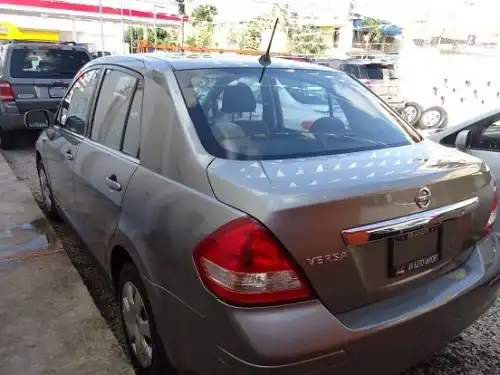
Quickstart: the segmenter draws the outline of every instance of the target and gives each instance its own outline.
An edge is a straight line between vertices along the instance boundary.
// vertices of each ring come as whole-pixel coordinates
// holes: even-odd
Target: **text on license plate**
[[[440,242],[439,227],[421,229],[407,234],[396,239],[392,240],[392,245],[390,249],[389,260],[389,277],[398,277],[410,272],[422,270],[433,265],[440,260]]]

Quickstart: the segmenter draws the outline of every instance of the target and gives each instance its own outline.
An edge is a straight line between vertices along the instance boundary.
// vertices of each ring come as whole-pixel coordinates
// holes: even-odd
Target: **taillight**
[[[491,233],[493,231],[493,227],[496,221],[499,201],[498,203],[497,185],[495,180],[494,182],[493,191],[493,200],[491,204],[489,212],[490,212],[488,220],[485,228],[483,232],[484,235]]]
[[[14,94],[11,86],[9,82],[5,81],[0,81],[0,99],[4,102],[11,102],[15,100],[14,98]]]
[[[361,81],[365,86],[370,87],[371,87],[371,83],[370,80],[364,79],[360,79],[360,83]]]
[[[310,130],[313,124],[313,121],[302,121],[301,126],[305,129]]]
[[[216,230],[197,245],[194,252],[194,261],[199,275],[205,287],[218,298],[228,303],[238,305],[246,305],[277,304],[287,302],[303,300],[311,298],[311,294],[304,281],[295,270],[278,241],[262,225],[247,217],[231,221]]]

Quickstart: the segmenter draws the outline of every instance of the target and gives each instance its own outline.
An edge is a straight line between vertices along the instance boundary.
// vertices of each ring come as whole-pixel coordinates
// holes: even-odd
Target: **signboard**
[[[5,25],[1,25],[0,23],[0,34],[7,34],[9,32],[9,28],[4,26]]]

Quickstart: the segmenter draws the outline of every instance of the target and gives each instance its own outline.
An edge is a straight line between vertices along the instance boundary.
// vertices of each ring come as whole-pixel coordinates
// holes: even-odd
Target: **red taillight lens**
[[[0,100],[7,102],[14,101],[14,94],[11,86],[9,82],[5,81],[0,81]]]
[[[231,304],[241,305],[276,304],[307,299],[311,297],[310,291],[287,258],[281,246],[265,228],[255,221],[246,217],[232,221],[221,227],[199,243],[194,252],[194,261],[203,284],[218,298]]]
[[[361,81],[365,86],[370,87],[371,87],[371,83],[370,80],[364,79],[360,79],[360,83]]]
[[[311,126],[312,128],[313,122],[314,121],[302,121],[301,126],[305,129],[310,130]]]
[[[493,227],[496,221],[498,208],[498,203],[499,205],[498,199],[497,186],[496,181],[494,181],[493,192],[493,200],[490,207],[490,214],[485,228],[482,234],[486,235],[492,232],[493,231]]]

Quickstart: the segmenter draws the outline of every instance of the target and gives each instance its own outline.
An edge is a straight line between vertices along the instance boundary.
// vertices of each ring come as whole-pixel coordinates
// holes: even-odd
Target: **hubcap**
[[[436,126],[439,122],[441,118],[441,114],[437,111],[433,110],[426,113],[422,116],[422,123],[425,127],[430,128]]]
[[[402,117],[409,122],[413,121],[416,118],[417,114],[417,110],[416,108],[412,106],[409,106],[405,108],[402,113]]]
[[[45,169],[40,169],[39,175],[40,181],[41,193],[43,202],[47,210],[50,211],[52,207],[52,199],[48,181],[46,174],[44,170]]]
[[[152,364],[152,345],[150,327],[149,321],[143,300],[136,286],[128,280],[123,287],[122,296],[122,312],[128,337],[133,351],[141,367],[146,368]]]

